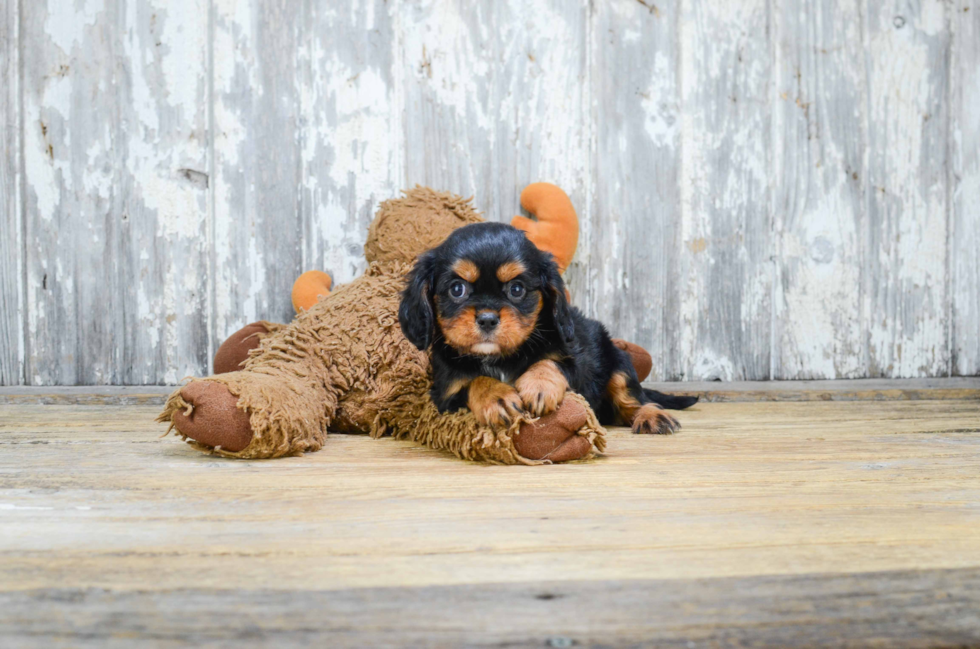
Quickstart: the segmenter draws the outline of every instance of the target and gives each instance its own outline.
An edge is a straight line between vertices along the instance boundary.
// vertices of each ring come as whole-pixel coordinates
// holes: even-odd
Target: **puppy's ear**
[[[554,322],[563,340],[567,343],[573,341],[575,334],[575,328],[570,305],[566,296],[566,289],[557,264],[549,253],[542,270],[542,282],[545,288],[545,292],[551,307]]]
[[[435,319],[432,295],[435,281],[435,256],[431,251],[421,256],[407,276],[407,285],[403,292],[399,310],[399,322],[404,336],[419,349],[424,350],[431,346],[435,335]]]

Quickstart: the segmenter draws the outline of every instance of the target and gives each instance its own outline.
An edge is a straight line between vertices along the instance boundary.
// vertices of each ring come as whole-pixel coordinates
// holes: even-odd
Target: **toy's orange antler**
[[[573,257],[578,243],[579,225],[575,210],[568,196],[561,188],[549,183],[534,183],[526,187],[521,194],[521,206],[537,217],[536,221],[520,216],[515,216],[511,222],[513,226],[526,232],[529,239],[540,249],[551,253],[555,258],[561,272],[565,271]]]

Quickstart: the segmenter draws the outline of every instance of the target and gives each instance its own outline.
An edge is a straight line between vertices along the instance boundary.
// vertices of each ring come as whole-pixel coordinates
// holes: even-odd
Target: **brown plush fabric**
[[[423,252],[443,242],[453,230],[468,224],[480,222],[484,220],[472,206],[472,198],[466,199],[448,192],[439,192],[418,185],[413,189],[406,192],[404,198],[382,202],[374,221],[370,225],[364,249],[366,258],[369,262],[382,261],[411,261]]]
[[[636,344],[620,339],[612,339],[615,346],[622,350],[626,351],[630,356],[632,363],[640,381],[644,381],[649,375],[652,369],[652,359],[649,353],[643,348]]]
[[[215,355],[213,365],[213,374],[221,374],[241,370],[250,352],[259,346],[262,337],[266,336],[269,332],[278,329],[283,325],[263,321],[259,321],[247,325],[234,333],[220,346]]]
[[[263,337],[258,347],[252,351],[242,370],[195,380],[184,391],[200,381],[222,384],[237,398],[237,410],[248,413],[253,438],[245,448],[233,452],[228,445],[214,451],[224,456],[244,458],[269,458],[320,450],[330,427],[369,433],[374,437],[389,434],[450,452],[461,458],[506,464],[543,464],[578,450],[575,458],[604,447],[604,432],[591,411],[575,434],[588,442],[589,449],[559,440],[551,445],[566,450],[547,458],[548,448],[538,458],[521,455],[514,443],[514,435],[533,418],[522,417],[504,431],[480,426],[469,411],[440,415],[428,395],[430,384],[427,356],[404,338],[396,316],[405,276],[417,255],[433,244],[432,231],[448,234],[454,228],[481,219],[467,200],[417,186],[402,199],[384,202],[371,229],[367,246],[373,260],[364,276],[340,287],[285,326]],[[170,398],[159,419],[184,434],[178,414],[188,407],[179,389]],[[410,227],[420,234],[397,238]],[[567,395],[566,400],[581,400],[578,395]]]

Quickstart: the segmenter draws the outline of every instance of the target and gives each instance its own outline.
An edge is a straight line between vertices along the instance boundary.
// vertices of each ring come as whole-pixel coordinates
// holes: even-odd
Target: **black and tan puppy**
[[[432,398],[442,413],[468,407],[480,422],[495,426],[507,423],[523,409],[536,417],[555,410],[568,389],[585,396],[602,424],[626,423],[637,433],[671,433],[680,426],[662,407],[681,409],[696,403],[697,397],[676,397],[641,388],[628,353],[615,347],[603,325],[586,317],[567,302],[563,280],[551,255],[540,251],[519,229],[499,223],[478,223],[455,230],[444,243],[421,256],[410,273],[398,313],[404,335],[420,349],[430,348],[433,377]]]

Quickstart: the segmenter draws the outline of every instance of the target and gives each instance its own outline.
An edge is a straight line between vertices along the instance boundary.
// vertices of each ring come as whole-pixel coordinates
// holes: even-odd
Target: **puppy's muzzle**
[[[476,322],[481,331],[486,334],[491,333],[499,325],[500,319],[499,314],[493,311],[481,311],[476,316]]]

